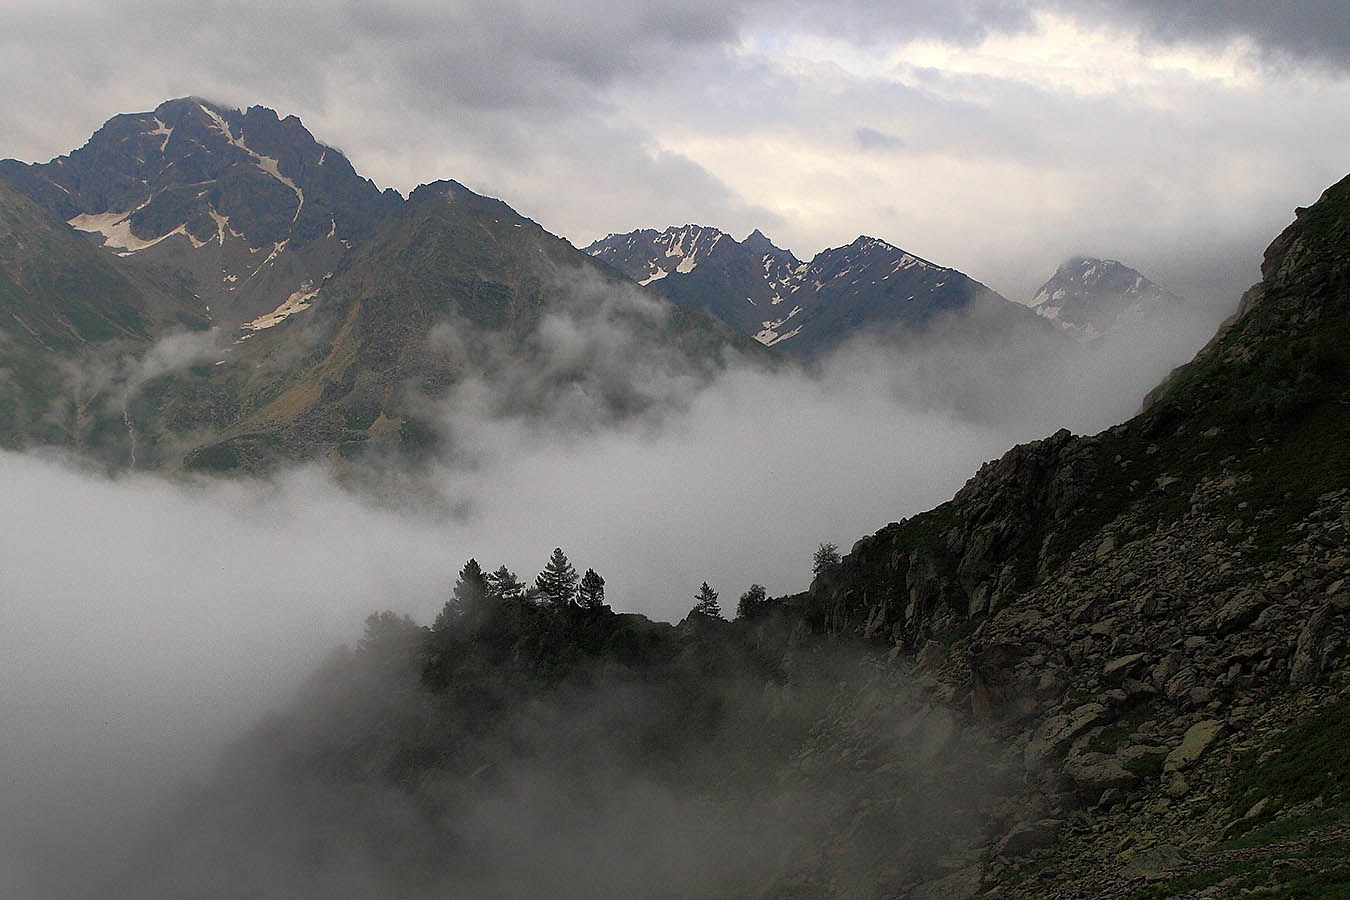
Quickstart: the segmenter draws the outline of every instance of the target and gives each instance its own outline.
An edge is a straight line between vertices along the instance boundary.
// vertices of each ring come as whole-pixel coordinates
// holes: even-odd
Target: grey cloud
[[[859,150],[877,152],[889,152],[897,150],[905,146],[905,142],[896,135],[864,126],[857,128],[854,132],[854,140]]]
[[[845,38],[863,46],[920,38],[935,38],[968,45],[977,43],[991,33],[1015,32],[1031,26],[1034,3],[1027,0],[909,0],[903,3],[866,3],[847,0],[798,0],[789,3],[757,4],[755,9],[761,23],[773,21]]]
[[[1165,44],[1181,41],[1226,42],[1236,38],[1250,38],[1271,60],[1295,63],[1313,61],[1337,68],[1350,67],[1350,18],[1343,0],[1288,0],[1279,3],[1242,0],[1058,0],[1058,6],[1093,19],[1104,19],[1143,29],[1150,40]]]

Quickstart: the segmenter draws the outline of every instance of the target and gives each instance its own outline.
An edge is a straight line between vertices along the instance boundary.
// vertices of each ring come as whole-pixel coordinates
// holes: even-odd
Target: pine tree
[[[460,572],[450,600],[444,606],[433,624],[433,630],[442,631],[463,620],[475,621],[483,615],[490,592],[489,583],[475,559],[471,558],[464,566]]]
[[[767,604],[767,592],[763,585],[752,584],[748,590],[740,596],[737,608],[737,617],[744,619],[752,618],[759,614]]]
[[[578,604],[584,608],[598,608],[604,606],[605,587],[605,580],[593,569],[588,569],[580,582]]]
[[[544,602],[560,606],[565,606],[575,602],[577,594],[578,577],[576,572],[561,549],[556,547],[547,566],[536,578],[535,586]]]
[[[721,618],[722,614],[718,600],[719,594],[704,581],[699,592],[695,597],[696,602],[692,612],[715,618]]]
[[[485,576],[489,589],[490,596],[494,599],[501,601],[506,601],[518,599],[524,596],[527,587],[518,580],[516,575],[504,565]]]

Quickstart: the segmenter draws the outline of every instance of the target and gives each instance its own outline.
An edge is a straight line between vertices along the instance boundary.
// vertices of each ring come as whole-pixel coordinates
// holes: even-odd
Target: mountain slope
[[[215,409],[214,438],[194,449],[173,438],[165,443],[168,458],[185,452],[190,466],[217,469],[259,465],[274,457],[302,458],[334,446],[347,457],[376,448],[416,456],[438,439],[436,403],[465,379],[486,379],[501,402],[493,413],[550,415],[560,392],[582,390],[596,415],[618,417],[635,414],[667,398],[659,392],[660,377],[709,377],[736,354],[767,362],[760,347],[712,319],[677,309],[643,292],[497,200],[477,195],[452,181],[420,186],[400,209],[343,260],[336,272],[300,304],[245,333],[212,366],[148,393],[146,414],[168,433],[191,437],[201,426],[196,410]]]
[[[98,440],[108,416],[103,369],[114,368],[116,355],[146,349],[155,335],[168,328],[203,328],[206,319],[162,286],[106,257],[53,215],[16,191],[0,176],[0,446],[16,448],[33,443],[74,443],[81,446]]]
[[[1092,258],[1074,258],[1064,263],[1026,304],[1040,315],[1058,324],[1078,340],[1087,341],[1157,322],[1176,312],[1184,301],[1150,281],[1137,271],[1117,261]]]
[[[774,245],[757,230],[741,243],[715,229],[689,225],[660,232],[648,230],[610,236],[591,245],[586,251],[683,306],[711,313],[764,343],[804,359],[820,358],[855,337],[891,338],[902,332],[920,330],[947,315],[969,313],[989,321],[990,329],[1016,329],[1038,334],[1043,328],[1020,307],[958,271],[930,263],[878,239],[862,236],[848,246],[821,251],[807,264]]]
[[[1175,893],[1157,887],[1149,896],[1187,896],[1184,885],[1226,883],[1230,892],[1269,883],[1270,862],[1309,846],[1344,847],[1350,768],[1310,744],[1325,729],[1345,740],[1345,687],[1350,681],[1350,594],[1345,590],[1350,538],[1350,342],[1350,183],[1350,177],[1331,188],[1271,244],[1262,267],[1263,281],[1245,294],[1238,316],[1188,365],[1175,372],[1139,418],[1090,438],[1061,434],[1015,449],[984,468],[947,504],[860,540],[839,568],[814,582],[809,600],[820,627],[885,637],[945,702],[963,706],[1002,735],[1029,785],[977,861],[959,877],[1027,897],[1123,897],[1149,879],[1175,881]],[[1310,868],[1308,897],[1346,880],[1344,867]],[[1288,759],[1284,783],[1265,773],[1266,760]],[[1322,783],[1318,805],[1292,785]]]

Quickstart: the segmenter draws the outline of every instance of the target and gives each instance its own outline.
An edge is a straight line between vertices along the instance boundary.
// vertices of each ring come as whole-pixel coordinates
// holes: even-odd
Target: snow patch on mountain
[[[66,221],[75,230],[102,235],[104,246],[117,251],[119,256],[128,256],[153,246],[175,235],[181,235],[187,238],[196,249],[205,244],[194,237],[181,225],[155,238],[145,239],[136,236],[132,231],[131,217],[136,210],[126,212],[117,212],[94,214],[79,214]]]
[[[314,298],[318,296],[319,290],[313,286],[312,281],[305,280],[297,291],[290,294],[285,301],[272,311],[242,325],[242,329],[249,332],[255,332],[273,327],[294,314],[310,307]]]

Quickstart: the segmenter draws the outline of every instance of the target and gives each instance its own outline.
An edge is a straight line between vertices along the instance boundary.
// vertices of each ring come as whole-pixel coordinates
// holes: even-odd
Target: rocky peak
[[[4,160],[0,170],[14,185],[111,253],[176,273],[216,321],[242,325],[284,305],[291,296],[314,291],[352,244],[367,237],[403,200],[396,192],[383,191],[359,176],[341,152],[318,142],[295,116],[282,117],[260,105],[242,111],[193,97],[165,101],[152,111],[113,116],[81,148],[42,165]]]
[[[1054,322],[1078,340],[1089,341],[1145,323],[1174,310],[1182,304],[1181,300],[1158,286],[1136,270],[1118,261],[1091,257],[1075,257],[1060,265],[1055,273],[1026,304],[1044,318]]]

